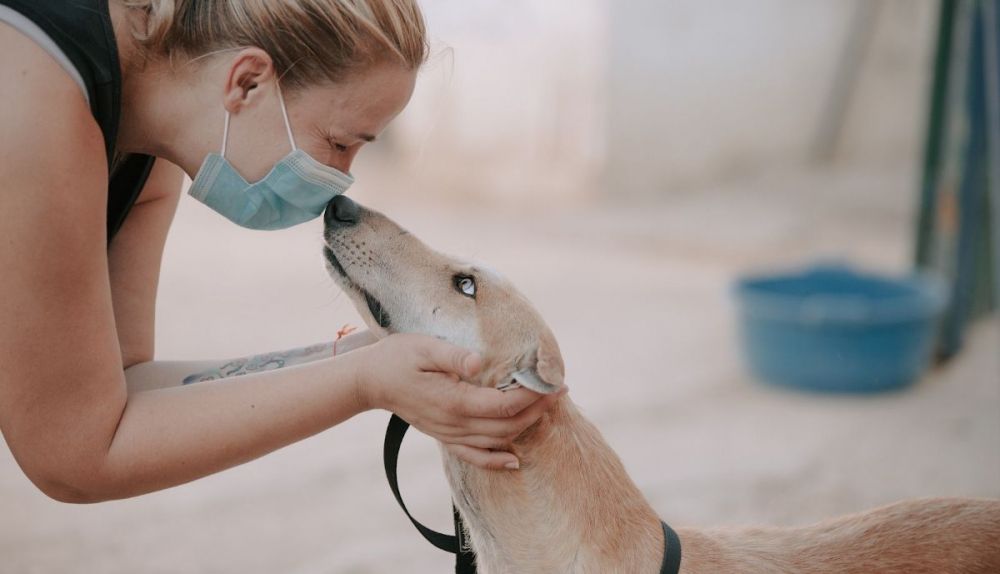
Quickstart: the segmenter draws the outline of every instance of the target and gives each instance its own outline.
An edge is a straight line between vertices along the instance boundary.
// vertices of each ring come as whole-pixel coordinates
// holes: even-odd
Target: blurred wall
[[[819,138],[830,139],[823,157],[849,161],[891,161],[913,157],[918,146],[933,6],[931,2],[863,0],[864,4],[825,0],[756,0],[748,2],[678,0],[670,1],[643,0],[614,4],[610,11],[610,58],[607,70],[607,187],[621,193],[655,193],[673,188],[703,185],[714,180],[777,167],[815,162],[821,153]]]
[[[528,0],[429,0],[421,2],[432,38],[432,57],[422,72],[416,92],[406,112],[394,124],[390,134],[398,160],[428,191],[501,200],[525,200],[542,190],[544,196],[558,198],[575,195],[599,174],[604,159],[603,76],[606,66],[606,21],[601,0],[550,0],[535,2]]]
[[[540,3],[523,0],[424,0],[423,5],[433,41],[431,61],[422,73],[413,101],[391,130],[391,160],[421,192],[514,203],[662,194],[715,183],[756,172],[829,163],[915,165],[919,152],[936,6],[931,0],[753,0],[735,3],[721,0],[549,0]]]

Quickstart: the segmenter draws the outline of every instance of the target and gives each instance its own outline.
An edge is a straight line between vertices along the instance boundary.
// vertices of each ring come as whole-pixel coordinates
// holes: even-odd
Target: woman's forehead
[[[315,113],[318,123],[367,141],[374,139],[390,120],[400,113],[409,101],[415,81],[415,73],[396,66],[387,69],[383,66],[339,83],[301,89],[298,95],[299,103],[306,113]]]

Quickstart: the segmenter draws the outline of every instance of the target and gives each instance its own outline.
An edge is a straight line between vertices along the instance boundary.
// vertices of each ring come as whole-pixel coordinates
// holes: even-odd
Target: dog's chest
[[[554,543],[541,534],[535,536],[523,526],[512,533],[511,516],[481,507],[479,492],[483,487],[469,472],[476,472],[443,450],[446,475],[451,488],[454,501],[464,521],[468,535],[467,539],[476,555],[477,570],[479,574],[523,574],[535,572],[556,572],[568,574],[584,574],[578,565],[583,562],[577,536],[555,536],[560,542]],[[546,530],[556,527],[556,531],[566,531],[558,525],[545,524],[540,520],[532,520],[533,526]],[[553,513],[540,509],[542,515],[553,516]]]
[[[493,534],[489,529],[483,518],[477,501],[468,484],[466,470],[462,464],[442,449],[445,471],[452,493],[454,502],[462,517],[468,535],[466,538],[476,555],[477,574],[507,574],[511,565],[500,559],[502,553]]]

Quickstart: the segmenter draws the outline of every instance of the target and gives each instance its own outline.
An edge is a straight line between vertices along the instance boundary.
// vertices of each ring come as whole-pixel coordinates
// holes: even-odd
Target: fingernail
[[[518,470],[519,468],[519,462],[515,460],[507,463],[503,466],[507,469],[512,470]]]

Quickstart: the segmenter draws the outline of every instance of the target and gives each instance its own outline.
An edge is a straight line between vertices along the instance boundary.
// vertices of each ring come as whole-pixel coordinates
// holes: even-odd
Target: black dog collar
[[[388,425],[385,438],[383,456],[386,476],[392,491],[398,503],[413,524],[425,539],[437,548],[456,555],[455,574],[476,574],[475,557],[465,537],[464,529],[459,512],[453,505],[453,513],[456,535],[452,536],[435,531],[422,524],[411,515],[402,499],[398,485],[397,470],[398,457],[403,438],[410,425],[393,413]],[[669,525],[661,521],[665,539],[664,557],[659,574],[679,574],[681,558],[681,543],[676,533]]]

